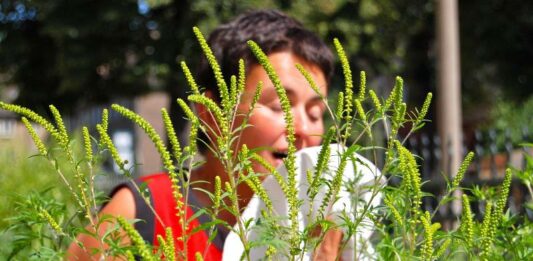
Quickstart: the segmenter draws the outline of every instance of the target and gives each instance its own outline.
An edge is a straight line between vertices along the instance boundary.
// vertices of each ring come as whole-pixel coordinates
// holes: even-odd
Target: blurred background
[[[437,25],[438,1],[410,0],[296,0],[221,0],[217,1],[199,0],[74,0],[0,0],[0,101],[26,106],[46,115],[49,104],[54,104],[67,118],[67,123],[73,131],[83,124],[93,126],[100,121],[100,111],[111,103],[119,103],[132,108],[160,128],[159,109],[166,106],[173,112],[175,125],[186,130],[181,113],[174,100],[187,94],[188,87],[178,63],[185,60],[193,71],[201,54],[191,29],[196,25],[207,35],[217,25],[247,10],[255,8],[277,8],[298,19],[330,44],[335,36],[344,44],[355,76],[360,69],[366,71],[369,87],[386,96],[393,86],[395,75],[405,78],[405,96],[410,106],[420,107],[428,91],[438,95],[438,48]],[[461,157],[468,150],[476,151],[477,157],[470,175],[472,182],[496,182],[502,177],[503,169],[508,164],[519,167],[523,164],[520,143],[532,141],[533,87],[533,1],[509,0],[457,0],[458,62],[460,98]],[[132,163],[141,162],[136,172],[145,174],[161,169],[157,155],[144,136],[126,120],[112,113],[110,127],[111,135],[122,155]],[[438,135],[437,106],[432,106],[429,115],[431,120],[421,132],[409,138],[408,145],[426,160],[421,165],[425,178],[437,178],[443,174],[440,160],[447,152]],[[3,166],[13,166],[13,159],[30,156],[33,146],[15,115],[0,110],[0,153]],[[33,175],[27,168],[1,167],[0,184],[19,184]],[[338,65],[331,92],[342,88],[344,80]],[[436,182],[433,190],[437,191],[444,184]],[[16,192],[23,193],[31,186],[24,186]],[[106,170],[113,173],[113,165],[109,163]],[[58,178],[54,176],[50,178],[52,185]],[[112,186],[111,182],[103,182],[102,186]],[[12,189],[4,187],[2,194]],[[497,155],[505,158],[499,161]]]

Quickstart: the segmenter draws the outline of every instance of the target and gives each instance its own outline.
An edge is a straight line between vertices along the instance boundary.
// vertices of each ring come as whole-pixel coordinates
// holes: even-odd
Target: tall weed
[[[471,259],[491,260],[504,258],[531,259],[531,222],[525,217],[511,215],[506,208],[511,182],[515,176],[524,181],[531,191],[532,159],[525,170],[508,170],[503,183],[493,196],[475,193],[475,189],[462,188],[461,180],[474,155],[468,154],[458,173],[444,173],[453,178],[448,184],[447,193],[440,200],[439,207],[459,199],[463,204],[463,211],[455,227],[444,230],[435,217],[438,210],[423,209],[422,198],[431,196],[422,190],[422,181],[417,159],[403,144],[407,137],[399,137],[399,128],[409,128],[407,136],[423,127],[432,96],[430,92],[420,109],[410,112],[403,100],[403,79],[398,76],[389,97],[381,98],[366,86],[366,77],[363,71],[359,76],[359,89],[355,91],[351,70],[341,43],[335,39],[334,44],[341,61],[345,80],[345,89],[339,93],[336,108],[329,108],[326,97],[322,97],[333,123],[326,133],[316,166],[307,175],[308,189],[305,196],[311,201],[318,199],[317,215],[309,215],[311,222],[304,224],[298,221],[302,204],[297,178],[295,136],[290,103],[277,75],[259,46],[250,40],[249,46],[273,82],[282,106],[287,127],[288,154],[284,161],[286,177],[245,146],[235,151],[236,136],[246,127],[247,115],[242,126],[232,126],[244,86],[244,64],[230,83],[226,83],[215,60],[200,31],[194,27],[195,34],[214,71],[221,96],[219,103],[201,93],[185,63],[182,67],[193,92],[186,98],[189,102],[202,104],[214,117],[218,128],[212,130],[193,113],[187,101],[181,99],[177,101],[192,124],[190,145],[180,146],[166,111],[161,110],[171,148],[167,148],[163,140],[148,122],[129,109],[116,105],[110,107],[142,128],[154,143],[172,182],[177,208],[183,231],[187,230],[190,220],[184,217],[189,200],[191,170],[200,163],[193,160],[198,154],[197,138],[200,131],[213,133],[205,142],[224,167],[227,177],[214,178],[215,191],[206,191],[216,204],[201,210],[216,221],[199,227],[214,233],[214,225],[223,225],[232,230],[243,245],[243,259],[250,260],[254,249],[263,247],[266,259],[283,260],[305,260],[306,254],[316,251],[328,230],[340,229],[345,233],[340,247],[350,249],[356,259],[402,260]],[[178,238],[183,244],[175,245],[173,233],[158,237],[161,247],[154,248],[142,240],[130,221],[113,217],[98,217],[96,210],[101,203],[94,188],[94,178],[99,161],[105,155],[110,155],[128,178],[132,176],[107,133],[107,111],[103,112],[102,123],[97,125],[98,137],[89,137],[87,130],[83,129],[80,141],[84,146],[84,151],[74,151],[72,134],[66,131],[59,112],[52,105],[53,123],[25,108],[0,102],[1,109],[13,111],[42,126],[50,133],[55,145],[46,146],[38,138],[34,137],[40,155],[38,159],[49,163],[71,194],[71,201],[48,200],[45,195],[30,196],[14,216],[11,227],[29,226],[28,231],[10,230],[16,234],[36,241],[23,247],[35,256],[53,258],[63,256],[65,242],[72,241],[77,233],[90,233],[72,220],[78,216],[95,231],[103,222],[110,220],[119,225],[102,235],[91,235],[110,247],[96,250],[105,257],[112,256],[131,258],[136,255],[146,259],[159,259],[163,253],[167,259],[185,259],[188,255],[187,243],[190,233]],[[269,195],[260,182],[261,173],[253,173],[252,161],[258,162],[268,169],[288,201],[287,216],[276,216]],[[247,184],[264,203],[265,207],[260,221],[242,219],[242,206],[236,188],[243,183]],[[357,177],[357,168],[362,166],[371,169],[377,167],[371,182],[363,183]],[[334,213],[331,206],[339,200],[342,193],[348,193],[350,205],[345,211]],[[235,227],[215,217],[224,208],[236,217]],[[470,208],[471,201],[485,206],[483,215],[474,217]],[[119,226],[131,240],[131,246],[125,247],[120,244]],[[374,234],[370,241],[361,237],[363,227],[371,227]],[[343,180],[343,174],[348,165],[356,170],[352,179]],[[343,145],[336,155],[331,155],[329,142]],[[303,67],[296,65],[312,87],[317,88]],[[249,240],[249,231],[260,231],[260,241]],[[339,159],[336,169],[328,169],[328,164],[334,156]],[[370,156],[368,163],[357,156],[361,151]],[[383,145],[376,133],[386,133],[386,141]],[[262,87],[258,84],[253,104],[257,101]],[[398,186],[388,182],[393,178],[400,180]],[[197,260],[202,260],[202,253],[195,253]],[[68,202],[73,202],[74,209],[66,207]],[[374,199],[383,199],[381,204],[375,204]],[[338,217],[332,222],[331,215]]]

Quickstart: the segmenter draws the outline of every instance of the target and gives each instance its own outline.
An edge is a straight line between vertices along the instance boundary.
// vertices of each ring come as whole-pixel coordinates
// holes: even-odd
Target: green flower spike
[[[104,130],[102,131],[107,133],[108,129],[109,121],[108,122],[109,116],[109,114],[107,109],[103,109],[102,113],[101,124],[100,122],[101,128]],[[106,146],[101,139],[98,144],[99,148],[102,148]]]
[[[132,111],[126,108],[116,104],[112,104],[112,108],[120,114],[129,119],[138,125],[147,135],[155,146],[158,151],[164,166],[168,171],[168,172],[172,185],[174,199],[175,199],[177,203],[176,208],[178,211],[178,215],[182,215],[182,208],[183,204],[182,199],[181,188],[179,184],[179,181],[171,156],[159,135],[155,130],[152,125],[140,116]]]
[[[201,104],[205,106],[211,113],[213,113],[214,118],[216,119],[220,128],[222,135],[225,136],[229,133],[229,130],[228,121],[224,112],[218,107],[217,103],[203,95],[189,95],[188,98],[189,101]]]
[[[441,224],[437,222],[438,223],[435,223],[431,224],[431,231],[433,234],[438,231],[441,227]]]
[[[168,251],[167,249],[168,255],[166,255],[168,261],[169,260],[175,260],[175,252],[176,252],[175,248],[173,232],[171,227],[167,227],[165,230],[166,234],[166,239],[167,245]]]
[[[350,135],[351,129],[352,114],[353,98],[353,84],[352,73],[350,67],[349,62],[344,49],[336,37],[334,40],[334,45],[338,55],[341,62],[342,67],[345,81],[344,102],[344,119],[347,124],[343,138],[347,140]]]
[[[490,232],[492,220],[491,222],[492,213],[492,204],[488,203],[487,204],[485,209],[485,213],[483,221],[481,225],[481,232],[480,230],[481,238],[481,260],[488,260],[486,256],[490,253],[490,249],[492,245],[492,239],[490,236],[491,232]]]
[[[237,92],[234,94],[238,95],[242,93],[243,93],[244,89],[245,89],[246,77],[245,64],[243,59],[239,59],[239,69],[238,73]]]
[[[335,115],[337,120],[340,121],[342,120],[344,107],[344,94],[343,92],[339,92],[337,100],[337,104],[336,111]]]
[[[357,110],[357,114],[359,114],[359,117],[365,126],[365,131],[371,139],[372,139],[372,128],[368,122],[366,116],[365,110],[363,109],[363,105],[361,104],[361,100],[357,99],[354,100],[355,108]]]
[[[382,111],[382,106],[380,101],[376,94],[373,90],[369,90],[369,94],[375,107],[378,113]]]
[[[189,136],[189,147],[188,152],[191,153],[196,151],[196,138],[198,135],[198,128],[200,125],[200,121],[192,111],[185,101],[179,98],[178,97],[177,103],[178,101],[178,104],[181,108],[191,123],[192,124],[191,128],[191,132]]]
[[[272,257],[273,256],[275,255],[277,251],[275,247],[271,246],[268,246],[265,254],[266,260],[270,261],[273,260]]]
[[[167,134],[169,140],[172,147],[174,159],[179,163],[182,154],[181,147],[179,141],[175,132],[175,130],[169,115],[166,109],[162,107],[161,112],[163,121]]]
[[[109,136],[102,126],[103,125],[97,124],[96,127],[97,131],[99,132],[100,138],[101,143],[109,149],[111,155],[115,162],[119,167],[119,168],[123,170],[124,168],[125,163],[121,158],[118,152],[118,151],[112,142],[111,138]]]
[[[84,142],[85,156],[85,158],[89,163],[93,161],[93,153],[91,144],[91,140],[88,128],[85,125],[82,129],[82,133]]]
[[[107,109],[103,109],[102,114],[102,120],[101,125],[104,131],[105,130],[107,132],[109,124],[109,113]]]
[[[157,240],[159,244],[159,249],[162,250],[163,254],[165,257],[166,258],[168,254],[168,248],[165,239],[159,233],[157,236]]]
[[[449,238],[445,240],[439,248],[433,257],[434,260],[439,260],[440,256],[441,258],[447,250],[450,245],[450,244],[452,240]]]
[[[398,106],[394,108],[392,119],[392,124],[391,137],[395,137],[398,132],[398,130],[401,126],[403,123],[405,119],[406,107],[407,107],[406,103],[402,103],[400,102]]]
[[[341,62],[342,67],[345,81],[345,100],[346,122],[351,122],[351,117],[353,97],[353,84],[352,73],[350,67],[349,62],[343,47],[340,42],[336,37],[334,40],[334,45],[338,55]]]
[[[348,162],[348,160],[354,157],[354,155],[359,148],[360,147],[356,145],[351,146],[342,154],[339,165],[335,173],[331,182],[331,189],[327,190],[326,195],[325,195],[318,212],[323,215],[328,213],[324,213],[326,207],[336,199],[342,185],[342,180],[345,168]]]
[[[506,171],[504,180],[500,190],[499,197],[496,203],[496,207],[493,213],[494,213],[496,218],[493,221],[498,224],[501,220],[501,216],[502,216],[507,202],[510,189],[510,187],[512,179],[512,173],[511,169],[507,168]]]
[[[226,182],[224,183],[226,192],[227,192],[232,204],[231,206],[231,210],[235,216],[237,213],[239,213],[238,204],[238,198],[234,190],[229,182]]]
[[[414,126],[421,124],[428,112],[430,104],[431,104],[432,96],[432,92],[428,93],[421,109],[419,114],[418,115],[416,120],[415,121]]]
[[[235,106],[237,103],[237,77],[234,75],[233,74],[230,78],[230,93],[231,107]]]
[[[398,105],[399,106],[395,108],[393,117],[394,119],[394,123],[396,126],[400,126],[400,124],[404,121],[405,117],[406,109],[407,106],[406,103],[401,103]]]
[[[391,199],[388,197],[387,196],[384,200],[385,205],[388,207],[392,214],[395,220],[398,224],[399,226],[403,226],[403,217],[402,217],[397,209],[392,203]]]
[[[366,75],[364,71],[361,71],[360,74],[360,88],[359,92],[358,97],[357,99],[361,100],[361,101],[365,99],[366,91]]]
[[[9,104],[2,102],[0,102],[0,108],[6,110],[11,111],[27,118],[39,124],[55,138],[55,139],[59,141],[61,140],[61,136],[56,128],[48,121],[44,118],[33,111],[27,108],[21,106]]]
[[[58,234],[63,234],[63,232],[60,226],[59,225],[53,218],[49,213],[49,212],[44,209],[40,209],[39,214],[40,217],[47,221],[47,222],[54,231]]]
[[[162,161],[166,169],[170,172],[174,172],[175,167],[174,166],[170,154],[167,149],[159,135],[155,130],[152,125],[140,116],[132,111],[126,108],[116,104],[112,104],[112,109],[116,111],[120,114],[129,119],[138,125],[147,135],[151,140],[155,146],[161,156]]]
[[[314,179],[313,178],[313,172],[310,170],[306,170],[306,176],[307,184],[311,185],[310,186],[308,189],[307,194],[309,195],[313,195],[312,191],[316,189],[311,188]],[[311,198],[313,198],[312,196]]]
[[[403,79],[399,76],[397,76],[396,79],[395,85],[392,92],[390,97],[387,99],[385,108],[386,107],[387,108],[391,105],[393,105],[397,109],[400,105],[402,101],[403,97],[403,88],[404,84]]]
[[[258,163],[267,170],[267,172],[274,176],[274,177],[280,186],[282,190],[285,195],[288,195],[289,191],[287,184],[285,180],[277,170],[269,163],[262,157],[255,153],[250,154],[251,159],[252,159]]]
[[[175,259],[175,254],[176,256],[174,245],[174,240],[172,234],[172,230],[170,226],[165,229],[166,235],[164,239],[162,235],[157,235],[157,239],[159,243],[160,247],[163,251],[164,256],[166,260],[170,261],[174,261]]]
[[[266,191],[263,187],[261,181],[257,176],[253,175],[254,176],[250,176],[246,177],[245,181],[247,185],[251,188],[255,195],[256,195],[264,202],[268,212],[270,214],[274,213],[272,202],[270,199],[270,197]],[[253,174],[253,170],[251,166],[250,165],[247,169],[248,175]]]
[[[362,121],[366,123],[367,122],[367,118],[364,110],[360,100],[359,99],[355,99],[354,101],[356,109],[358,113],[358,114]]]
[[[421,249],[422,260],[429,260],[427,261],[433,260],[432,258],[434,249],[433,248],[433,230],[431,227],[431,218],[430,213],[426,210],[425,214],[420,217],[421,218],[421,222],[424,228],[424,242]]]
[[[310,85],[310,86],[314,91],[317,94],[323,99],[324,99],[323,95],[320,91],[319,87],[318,87],[308,71],[300,64],[297,64],[295,65],[298,70],[304,77]]]
[[[295,154],[296,150],[295,143],[295,132],[294,123],[291,106],[289,100],[278,76],[275,72],[267,56],[254,41],[247,41],[248,44],[258,61],[262,65],[274,86],[280,101],[286,124],[288,148],[287,156],[284,160],[284,163],[287,170],[287,185],[289,192],[287,195],[288,203],[290,207],[289,214],[289,218],[291,221],[291,245],[296,248],[299,224],[298,219],[299,204],[297,198],[298,189],[296,186],[296,179]]]
[[[199,88],[192,75],[188,67],[184,61],[183,60],[180,64],[184,73],[186,79],[190,87],[193,92],[193,94],[200,94]]]
[[[252,102],[250,105],[251,110],[250,111],[251,114],[253,107],[254,109],[261,96],[261,92],[263,87],[263,83],[262,81],[258,81],[254,95]],[[247,119],[249,118],[248,116]]]
[[[117,220],[119,224],[124,230],[132,242],[136,247],[138,253],[142,259],[143,260],[155,261],[157,259],[152,256],[151,251],[148,247],[143,239],[136,229],[133,226],[133,225],[128,222],[124,218],[124,217],[119,216],[118,215]]]
[[[189,145],[184,148],[184,151],[188,153],[191,157],[197,153],[198,149],[197,147],[198,131],[201,127],[199,121],[192,121],[191,123],[191,127],[189,135]]]
[[[219,209],[217,208],[220,208],[220,204],[222,199],[221,197],[222,193],[221,182],[220,176],[217,175],[215,178],[215,186],[213,202],[213,208],[215,211]]]
[[[255,92],[254,91],[254,96],[251,103],[249,107],[249,110],[246,114],[242,123],[241,122],[241,126],[247,126],[249,118],[253,112],[253,110],[255,107],[260,98],[263,85],[263,83],[262,81],[258,81]],[[239,129],[242,131],[242,128],[237,128],[236,130],[240,130]]]
[[[421,198],[422,194],[421,189],[421,180],[419,171],[417,165],[416,161],[413,155],[409,150],[402,146],[400,142],[396,141],[395,143],[397,147],[399,156],[399,166],[400,170],[403,175],[402,186],[406,187],[411,194],[412,210],[415,217],[419,212],[419,208],[421,204]]]
[[[129,261],[136,261],[136,259],[132,252],[129,250],[127,250],[125,256],[126,254],[126,259]]]
[[[185,101],[179,98],[177,100],[178,106],[179,104],[187,117],[191,122],[191,128],[189,138],[189,145],[183,150],[185,151],[192,155],[197,151],[197,143],[198,129],[200,126],[200,121],[190,108]]]
[[[266,191],[263,187],[260,179],[255,174],[250,161],[249,151],[246,145],[243,143],[240,154],[240,161],[244,166],[245,170],[246,168],[247,175],[244,179],[247,185],[251,188],[255,195],[257,195],[264,203],[267,208],[269,214],[273,213],[273,206],[270,197]]]
[[[471,247],[473,243],[474,231],[474,225],[472,216],[470,203],[467,195],[464,194],[462,195],[463,213],[461,221],[461,229],[464,231],[465,239],[467,246]]]
[[[45,156],[47,155],[47,151],[46,147],[42,141],[37,134],[35,130],[31,124],[26,117],[22,117],[22,121],[27,129],[38,150],[40,154],[40,155]]]
[[[511,184],[512,178],[512,173],[511,169],[506,169],[504,180],[500,190],[499,196],[496,202],[494,209],[491,214],[492,215],[491,220],[490,231],[490,235],[489,237],[493,239],[495,235],[497,228],[500,224],[503,218],[504,212],[505,207],[507,202]]]
[[[324,137],[320,152],[319,152],[317,164],[315,169],[315,173],[309,183],[310,184],[309,189],[309,194],[311,198],[314,198],[318,192],[320,184],[320,178],[323,172],[326,170],[328,161],[329,161],[331,152],[330,148],[330,144],[333,139],[334,135],[336,131],[335,127],[331,126],[328,130]]]
[[[395,88],[394,103],[397,108],[402,102],[403,98],[403,92],[404,82],[402,77],[398,76],[396,78]]]
[[[280,80],[269,61],[266,55],[254,41],[248,41],[248,44],[261,65],[263,66],[273,84],[279,98],[284,115],[285,120],[287,128],[287,140],[289,144],[288,152],[288,156],[286,159],[290,165],[286,166],[289,173],[294,172],[294,152],[296,152],[296,149],[294,145],[295,140],[294,133],[295,133],[294,126],[294,122],[290,103],[285,91],[281,84]]]
[[[49,107],[52,114],[55,120],[57,128],[61,137],[59,141],[61,146],[65,149],[68,144],[69,140],[68,134],[61,115],[60,113],[55,106],[51,105]]]
[[[199,252],[197,252],[196,251],[195,256],[196,261],[202,261],[204,260],[202,254]]]
[[[451,188],[454,189],[458,187],[463,179],[466,172],[475,154],[473,152],[469,152],[460,166],[459,169],[452,182],[452,184]]]
[[[202,33],[197,27],[193,27],[193,31],[197,38],[201,48],[207,59],[214,73],[217,84],[221,97],[221,101],[222,107],[225,112],[229,111],[230,107],[230,100],[228,88],[226,83],[223,77],[222,72],[218,63],[211,49],[208,45]]]

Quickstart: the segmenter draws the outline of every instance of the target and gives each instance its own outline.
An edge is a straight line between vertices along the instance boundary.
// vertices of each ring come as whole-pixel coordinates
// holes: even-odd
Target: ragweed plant
[[[114,104],[111,108],[140,127],[152,141],[162,159],[163,167],[169,176],[176,205],[176,215],[182,234],[177,236],[168,226],[163,234],[157,236],[158,247],[145,243],[130,221],[120,217],[99,216],[96,210],[102,203],[98,198],[93,178],[103,157],[111,157],[130,180],[132,171],[120,156],[108,132],[108,111],[104,110],[101,124],[82,128],[79,142],[66,128],[59,110],[50,105],[54,123],[26,108],[0,102],[0,108],[20,114],[37,148],[39,155],[50,163],[73,196],[77,209],[69,215],[61,215],[61,205],[48,204],[35,200],[21,206],[25,214],[13,220],[19,224],[30,220],[41,227],[25,227],[24,233],[38,230],[41,236],[76,242],[75,235],[81,232],[97,239],[99,248],[84,250],[106,257],[155,259],[182,260],[192,257],[197,260],[206,260],[206,253],[190,253],[187,242],[200,230],[207,231],[209,245],[221,227],[235,233],[243,246],[242,260],[251,260],[254,251],[263,249],[264,257],[270,260],[306,260],[317,256],[323,240],[331,230],[343,231],[339,254],[362,260],[416,260],[477,259],[491,260],[500,252],[507,257],[530,258],[533,251],[524,244],[516,243],[533,232],[529,221],[509,215],[506,207],[513,176],[520,177],[531,193],[532,159],[525,171],[508,169],[496,198],[474,198],[470,189],[462,187],[462,180],[475,156],[469,152],[456,174],[444,173],[452,178],[435,210],[425,209],[422,199],[431,195],[423,191],[418,158],[404,146],[406,139],[425,125],[432,98],[429,92],[421,108],[410,112],[403,98],[403,78],[397,77],[390,95],[386,98],[378,97],[375,91],[368,87],[365,72],[359,72],[359,87],[356,91],[348,59],[340,42],[335,38],[334,45],[342,65],[345,87],[338,95],[335,108],[330,107],[311,76],[301,64],[295,66],[324,103],[332,122],[323,136],[315,166],[304,171],[305,177],[299,179],[297,166],[295,129],[290,100],[267,56],[255,42],[248,41],[250,49],[266,72],[279,98],[286,126],[287,153],[283,173],[260,156],[260,148],[251,149],[240,143],[239,136],[246,127],[262,92],[262,83],[258,82],[249,110],[244,113],[239,109],[246,82],[245,61],[239,60],[238,74],[224,79],[219,65],[201,32],[195,27],[194,33],[215,75],[220,99],[204,94],[185,62],[179,63],[191,89],[190,95],[177,101],[191,125],[189,145],[182,147],[166,110],[160,111],[167,137],[160,137],[151,124],[130,109]],[[191,181],[192,171],[202,163],[196,160],[201,151],[200,146],[213,153],[225,170],[213,179],[200,182],[212,183],[213,191],[202,190],[214,204],[199,210],[192,219],[188,214],[191,192],[198,185]],[[436,218],[437,211],[456,197],[456,191],[462,192],[463,211],[455,226],[444,230]],[[245,219],[242,212],[246,207],[239,194],[241,186],[247,186],[265,206],[256,220]],[[271,195],[262,182],[268,174],[274,179],[287,202],[287,216],[280,216]],[[30,122],[41,125],[55,142],[47,143],[38,137]],[[212,119],[213,124],[206,123],[192,109],[190,103],[201,105]],[[193,218],[205,213],[212,221],[191,229]],[[65,243],[47,244],[56,256],[63,256]],[[483,217],[473,215],[471,205],[474,201],[483,206]],[[233,225],[219,218],[222,212],[229,212],[236,219]],[[89,227],[81,228],[71,222],[72,216],[81,217]],[[262,166],[269,173],[255,173],[254,164]],[[149,199],[141,193],[146,203],[160,220]],[[79,152],[72,146],[77,142],[84,148]],[[89,130],[95,129],[99,137],[91,137]],[[199,140],[199,132],[205,133],[206,140]],[[248,238],[252,232],[261,234],[256,238]],[[164,138],[169,139],[170,149],[164,144]],[[400,184],[392,184],[391,179],[398,179]],[[125,237],[132,243],[124,246]],[[141,190],[132,179],[131,185]],[[366,160],[359,153],[370,155]],[[60,165],[58,156],[65,159]],[[332,148],[332,142],[341,145]]]

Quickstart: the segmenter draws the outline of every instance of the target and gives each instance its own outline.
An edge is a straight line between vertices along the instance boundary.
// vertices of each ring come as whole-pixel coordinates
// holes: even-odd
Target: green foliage
[[[49,257],[53,259],[61,259],[54,251],[62,253],[69,242],[65,235],[52,230],[48,218],[60,224],[64,224],[70,217],[66,214],[74,212],[76,204],[74,198],[70,197],[61,186],[57,186],[58,178],[55,168],[47,162],[46,157],[37,154],[28,158],[34,151],[26,150],[22,145],[11,143],[2,143],[0,151],[0,191],[0,199],[3,203],[0,207],[0,239],[2,243],[0,247],[0,259],[6,259],[10,256],[16,259],[26,259],[30,257]],[[65,162],[64,158],[59,157],[60,162]],[[81,225],[78,219],[74,224]],[[70,177],[69,182],[74,179]]]
[[[495,130],[498,134],[496,141],[499,150],[503,151],[507,142],[509,142],[515,147],[524,142],[528,142],[527,137],[527,133],[523,133],[527,130],[531,133],[533,129],[533,123],[531,120],[531,116],[533,113],[533,96],[532,96],[522,102],[511,102],[503,99],[497,102],[490,114],[493,121],[483,127],[486,130]]]
[[[65,223],[67,218],[66,214],[66,205],[58,202],[57,196],[51,195],[50,191],[44,191],[40,192],[31,192],[18,202],[14,209],[14,213],[10,213],[8,220],[10,224],[8,230],[3,231],[2,237],[3,247],[1,255],[3,259],[18,258],[24,259],[31,258],[48,258],[56,260],[60,260],[68,243],[67,236],[63,231],[58,222]]]
[[[158,259],[157,258],[153,256],[150,249],[142,238],[138,231],[134,228],[132,224],[128,223],[123,217],[119,216],[118,215],[117,220],[120,225],[124,230],[129,238],[131,239],[132,243],[132,245],[136,247],[136,253],[144,260],[154,261]]]
[[[217,225],[223,225],[236,233],[244,246],[243,259],[250,260],[251,249],[265,247],[267,257],[277,260],[303,260],[305,252],[313,253],[318,250],[327,232],[339,228],[345,233],[340,248],[350,248],[356,256],[367,256],[372,259],[389,260],[481,259],[492,260],[498,257],[521,259],[531,258],[531,222],[524,217],[512,215],[505,209],[513,176],[518,177],[530,191],[533,161],[530,156],[525,170],[507,170],[505,178],[496,195],[460,187],[461,180],[474,155],[469,153],[433,213],[422,208],[422,198],[427,195],[422,189],[421,173],[414,154],[407,149],[397,135],[399,128],[410,127],[409,135],[423,125],[432,98],[429,93],[420,111],[409,112],[403,99],[404,81],[398,76],[388,99],[380,99],[374,90],[366,90],[366,74],[361,72],[359,93],[354,97],[350,65],[339,40],[333,42],[342,60],[346,88],[341,92],[335,112],[326,104],[334,122],[325,135],[315,172],[307,171],[309,187],[305,192],[311,202],[316,202],[316,215],[307,214],[309,223],[300,228],[299,213],[303,202],[298,199],[299,190],[296,179],[295,134],[290,102],[275,71],[260,47],[250,40],[249,46],[273,83],[281,103],[287,128],[288,155],[284,162],[288,177],[284,177],[256,153],[263,148],[249,149],[245,146],[236,146],[236,138],[245,127],[250,113],[244,115],[243,126],[231,127],[244,86],[244,66],[238,76],[231,77],[229,86],[219,72],[217,61],[210,58],[210,64],[216,74],[221,95],[220,104],[202,94],[195,84],[184,62],[182,66],[193,91],[188,100],[203,105],[214,117],[214,127],[202,122],[181,98],[177,101],[192,124],[190,145],[181,149],[166,110],[161,111],[172,147],[172,154],[149,123],[133,111],[118,105],[111,106],[114,110],[137,124],[150,138],[156,147],[170,176],[178,215],[183,231],[188,231],[191,220],[185,217],[191,185],[191,170],[198,164],[193,160],[198,151],[196,141],[198,131],[208,132],[209,141],[204,141],[223,166],[225,173],[205,182],[214,182],[214,191],[203,190],[214,202],[213,206],[201,209],[198,214],[207,213],[214,221],[196,229],[207,229],[211,238]],[[136,254],[147,260],[173,256],[180,260],[188,256],[187,242],[192,234],[186,233],[177,238],[167,229],[166,235],[158,237],[161,247],[155,249],[144,242],[128,220],[121,217],[99,216],[93,212],[101,202],[96,196],[93,180],[98,161],[104,153],[109,153],[127,176],[130,170],[126,169],[107,133],[107,112],[103,112],[102,123],[96,126],[101,139],[91,140],[85,127],[78,151],[71,145],[77,140],[67,133],[59,112],[52,105],[50,109],[56,124],[52,124],[29,109],[0,102],[0,108],[16,112],[43,126],[56,141],[47,147],[38,139],[34,139],[41,155],[37,158],[49,163],[71,193],[72,209],[54,199],[49,199],[46,194],[31,195],[19,205],[19,210],[12,218],[9,233],[13,233],[18,241],[12,243],[16,252],[40,257],[59,258],[64,255],[65,247],[80,232],[93,237],[110,247],[94,250],[104,258],[113,256],[131,259]],[[254,173],[252,162],[256,162],[266,168],[279,184],[288,201],[288,217],[279,217],[274,214],[272,203],[260,180],[262,174]],[[433,221],[440,207],[458,199],[455,192],[472,193],[472,198],[462,195],[464,214],[458,221],[457,227],[444,231],[440,223]],[[239,189],[244,183],[251,188],[267,207],[258,220],[243,220]],[[362,146],[364,138],[374,145],[378,136],[373,133],[379,128],[384,128],[387,140],[384,146]],[[340,213],[333,212],[332,207],[346,191],[351,201]],[[484,214],[480,221],[471,215],[470,199],[484,206]],[[217,218],[221,210],[229,212],[236,220],[235,227]],[[210,57],[210,51],[199,30],[195,27],[194,31],[206,55]],[[375,239],[370,241],[361,240],[359,232],[365,229],[373,230]],[[336,155],[330,155],[329,142],[336,142],[345,145]],[[350,163],[354,169],[354,180],[344,180],[343,173]],[[361,167],[373,170],[374,177],[363,182]],[[90,233],[108,222],[114,223],[102,234]],[[330,168],[328,164],[331,157],[340,157],[337,168]],[[246,235],[251,231],[261,232],[258,240],[250,240]],[[367,162],[356,153],[368,150],[371,162]],[[78,218],[89,224],[87,229],[81,229],[79,223],[70,221]],[[257,102],[262,87],[259,83],[252,105]],[[401,180],[399,187],[388,183],[393,177]],[[122,240],[126,234],[132,243],[124,247]],[[308,73],[299,65],[300,73],[309,80]],[[202,253],[194,253],[197,260],[204,260]],[[378,157],[384,158],[383,164],[377,165]],[[145,198],[146,203],[151,207],[150,200]],[[174,245],[174,238],[181,244]],[[383,198],[384,204],[376,201]]]

